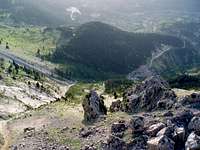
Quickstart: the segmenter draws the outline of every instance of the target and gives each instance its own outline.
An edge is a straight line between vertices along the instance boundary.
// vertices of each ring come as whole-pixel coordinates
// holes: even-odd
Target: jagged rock
[[[200,117],[193,117],[188,126],[188,129],[192,131],[194,131],[200,133]]]
[[[112,124],[111,129],[111,133],[115,135],[115,136],[122,137],[123,137],[124,132],[127,128],[127,126],[124,121],[120,121],[116,123],[114,123]]]
[[[147,134],[152,137],[156,136],[156,135],[161,129],[165,128],[165,124],[163,123],[156,123],[158,124],[154,124],[149,127],[148,128],[146,131]]]
[[[199,150],[200,148],[200,136],[199,136],[193,132],[188,136],[185,146],[185,150]]]
[[[144,118],[141,116],[133,116],[131,120],[130,121],[130,127],[132,130],[133,134],[135,134],[140,133],[144,131]]]
[[[158,76],[154,76],[145,80],[142,84],[138,85],[134,90],[134,88],[130,89],[124,94],[123,101],[124,106],[123,107],[124,111],[128,112],[132,112],[144,110],[151,111],[159,108],[166,109],[170,108],[176,101],[176,97],[175,93],[171,90],[167,82],[163,80],[159,77]]]
[[[158,132],[156,136],[163,136],[164,135],[168,137],[168,138],[172,138],[174,133],[174,127],[170,126],[168,127],[166,127],[162,129]]]
[[[151,138],[151,139],[147,141],[148,146],[148,150],[174,150],[174,144],[175,144],[171,139],[164,135],[163,136],[155,137],[156,138]]]
[[[104,150],[127,150],[127,144],[124,142],[126,141],[124,141],[120,138],[113,135],[110,135],[109,138],[108,138],[106,143],[102,143],[101,145],[101,149]]]
[[[122,102],[119,100],[118,100],[114,102],[113,101],[110,107],[110,112],[117,112],[121,110],[122,110]]]
[[[102,115],[106,115],[107,113],[107,109],[105,105],[104,106],[104,102],[98,95],[95,91],[91,91],[88,95],[86,95],[85,99],[84,99],[82,104],[84,111],[84,119],[87,121],[92,122],[90,121],[95,121],[97,119]]]

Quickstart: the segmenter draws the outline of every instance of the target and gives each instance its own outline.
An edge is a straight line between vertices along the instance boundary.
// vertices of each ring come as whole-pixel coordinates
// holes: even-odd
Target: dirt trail
[[[33,127],[36,129],[39,129],[43,127],[43,125],[50,123],[50,118],[49,120],[48,115],[44,116],[37,116],[23,119],[15,120],[12,119],[0,121],[0,133],[3,135],[5,143],[4,144],[1,148],[1,150],[9,150],[9,146],[11,145],[13,135],[12,134],[16,132],[20,132],[22,133],[24,128]],[[68,91],[70,87],[74,85],[75,84],[72,84],[68,86],[61,86],[62,96]],[[75,108],[72,113],[74,113],[73,114],[77,112],[73,112],[76,110]]]

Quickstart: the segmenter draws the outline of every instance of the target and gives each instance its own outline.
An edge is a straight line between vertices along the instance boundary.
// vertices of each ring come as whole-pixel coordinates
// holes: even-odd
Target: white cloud
[[[70,7],[66,9],[66,11],[72,13],[70,14],[71,20],[73,20],[74,22],[75,18],[75,14],[81,15],[82,14],[80,10],[78,8],[74,7]]]

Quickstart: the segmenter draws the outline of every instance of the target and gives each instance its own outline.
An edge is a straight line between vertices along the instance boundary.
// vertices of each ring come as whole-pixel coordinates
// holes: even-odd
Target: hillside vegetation
[[[62,64],[59,71],[63,76],[81,78],[88,78],[93,79],[104,78],[108,78],[113,75],[117,75],[121,76],[125,75],[138,68],[139,66],[147,64],[151,60],[152,54],[155,50],[160,48],[164,45],[168,46],[173,52],[166,53],[168,57],[162,56],[165,57],[157,62],[162,65],[161,70],[163,67],[166,71],[170,65],[177,66],[175,65],[179,64],[178,69],[186,64],[191,63],[192,64],[196,63],[198,59],[194,56],[198,55],[195,50],[190,47],[183,48],[183,41],[180,39],[173,36],[149,33],[135,33],[127,32],[106,24],[98,22],[91,22],[83,25],[73,31],[73,36],[70,37],[62,36],[60,42],[57,43],[57,48],[55,52],[52,57],[52,61]],[[155,65],[159,71],[160,67]],[[176,60],[176,57],[181,58]],[[64,38],[66,42],[64,44]]]

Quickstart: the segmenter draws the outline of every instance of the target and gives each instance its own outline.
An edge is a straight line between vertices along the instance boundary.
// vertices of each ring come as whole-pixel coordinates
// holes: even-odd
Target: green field
[[[22,56],[26,58],[32,58],[34,55],[35,57],[38,50],[39,48],[40,50],[41,55],[46,55],[50,53],[54,50],[56,46],[56,42],[59,37],[60,34],[59,31],[58,31],[51,29],[47,31],[45,27],[44,28],[40,27],[31,27],[33,26],[25,27],[13,27],[2,25],[0,25],[0,39],[3,39],[2,45],[5,46],[6,42],[8,42],[10,49],[10,51],[20,56]]]

